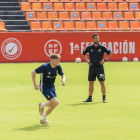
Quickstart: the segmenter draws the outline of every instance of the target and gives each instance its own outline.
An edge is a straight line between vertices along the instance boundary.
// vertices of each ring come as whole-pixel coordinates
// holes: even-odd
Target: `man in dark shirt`
[[[62,85],[65,86],[65,76],[60,65],[59,66],[60,59],[60,55],[55,54],[51,54],[50,56],[51,62],[49,63],[44,64],[36,69],[31,72],[33,73],[31,73],[34,86],[35,90],[38,90],[40,88],[40,90],[42,93],[46,98],[49,102],[43,103],[39,103],[39,112],[42,117],[40,121],[40,123],[51,123],[47,121],[46,118],[53,110],[59,103],[57,98],[56,97],[56,93],[54,84],[57,74],[61,75],[61,77]],[[39,74],[40,72],[40,86],[36,84],[36,73]],[[44,107],[48,107],[44,115],[43,115]]]
[[[99,36],[98,34],[94,34],[92,37],[94,43],[86,48],[83,52],[83,54],[82,54],[85,60],[89,65],[90,66],[89,69],[88,79],[89,83],[89,95],[88,99],[83,102],[92,102],[92,94],[94,90],[94,81],[96,80],[96,76],[97,77],[100,83],[101,87],[101,89],[103,97],[103,103],[104,103],[108,102],[106,100],[106,88],[105,84],[104,80],[105,82],[105,77],[103,65],[111,56],[112,54],[112,52],[105,47],[99,44]],[[86,56],[85,57],[86,53],[89,53],[89,59],[91,60],[88,60]],[[104,53],[108,54],[108,56],[104,59],[103,60]]]

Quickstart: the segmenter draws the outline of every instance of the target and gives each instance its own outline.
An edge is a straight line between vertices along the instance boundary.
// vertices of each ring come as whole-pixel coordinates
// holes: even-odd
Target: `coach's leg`
[[[89,81],[89,96],[92,96],[94,89],[94,81]]]
[[[87,100],[83,101],[84,102],[92,102],[92,96],[94,89],[94,81],[89,81],[89,96]]]
[[[106,94],[106,89],[105,82],[104,81],[100,81],[101,89],[101,90],[103,97],[103,102],[106,103],[107,102],[105,98]]]
[[[104,81],[100,81],[101,88],[102,94],[102,95],[106,95],[106,89],[105,82]]]

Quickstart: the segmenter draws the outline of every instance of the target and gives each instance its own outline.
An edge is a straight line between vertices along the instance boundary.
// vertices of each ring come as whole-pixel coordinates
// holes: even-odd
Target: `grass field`
[[[47,120],[53,122],[50,124],[40,124],[39,122],[41,117],[38,112],[38,102],[47,102],[40,91],[35,91],[31,79],[31,71],[37,67],[41,65],[41,63],[15,64],[0,64],[0,136],[0,140],[70,140],[140,140],[140,62],[108,62],[104,64],[106,76],[107,98],[107,103],[102,103],[102,97],[99,83],[97,80],[95,83],[95,90],[93,96],[93,103],[82,103],[83,100],[87,99],[88,95],[88,80],[87,82],[88,65],[85,63],[60,63],[66,76],[66,87],[61,86],[61,79],[58,75],[55,83],[56,87],[57,96],[60,103],[54,111],[50,116],[48,116]],[[37,75],[37,80],[39,84],[39,75]]]

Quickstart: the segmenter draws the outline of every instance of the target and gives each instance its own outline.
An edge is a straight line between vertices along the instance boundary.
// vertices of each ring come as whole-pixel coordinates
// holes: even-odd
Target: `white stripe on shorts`
[[[43,93],[43,73],[41,73],[40,78],[41,78],[40,81],[40,88]]]

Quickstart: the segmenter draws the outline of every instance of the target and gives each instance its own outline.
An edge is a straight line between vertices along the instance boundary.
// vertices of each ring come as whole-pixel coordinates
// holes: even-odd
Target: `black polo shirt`
[[[95,68],[100,67],[103,65],[100,65],[100,61],[102,61],[104,54],[105,53],[109,55],[111,51],[109,50],[107,50],[109,49],[99,44],[96,48],[93,44],[89,46],[83,51],[84,56],[86,53],[89,53],[89,57],[90,61],[92,64],[91,66]]]

